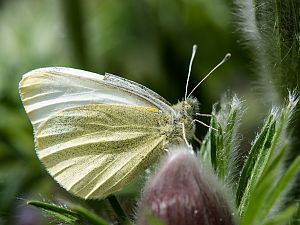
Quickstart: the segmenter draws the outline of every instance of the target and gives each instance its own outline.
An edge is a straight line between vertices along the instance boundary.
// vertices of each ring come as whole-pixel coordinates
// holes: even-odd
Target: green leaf
[[[53,204],[54,203],[49,203],[37,201],[28,201],[27,204],[30,205],[40,208],[44,211],[60,220],[69,224],[80,224],[101,225],[108,225],[110,224],[103,219],[98,216],[79,206],[75,206],[68,208],[67,208]]]
[[[262,223],[269,218],[271,212],[273,212],[277,208],[282,207],[282,201],[278,201],[287,192],[289,187],[294,181],[295,176],[299,170],[300,166],[300,156],[298,156],[287,170],[282,172],[285,153],[289,142],[286,133],[287,128],[295,106],[297,101],[295,98],[290,98],[288,104],[281,111],[279,117],[269,118],[260,135],[265,134],[265,140],[256,154],[250,151],[250,155],[244,166],[245,170],[247,166],[251,165],[253,160],[256,161],[253,170],[249,169],[250,177],[248,181],[240,181],[242,184],[248,182],[243,194],[239,208],[242,225],[257,225]],[[262,139],[259,136],[253,146],[255,146],[258,140]],[[267,133],[263,130],[267,128]],[[245,172],[244,175],[249,174]]]
[[[248,157],[246,161],[242,170],[237,190],[236,195],[236,204],[239,205],[243,195],[253,171],[255,165],[256,159],[262,150],[264,150],[264,144],[266,143],[266,139],[268,139],[270,135],[270,131],[271,127],[273,127],[275,123],[274,118],[272,114],[270,114],[265,124],[260,133],[253,144]]]
[[[210,163],[212,168],[213,168],[211,156],[211,145],[210,141],[211,135],[211,129],[205,136],[203,141],[202,142],[200,150],[197,153],[197,154],[199,157],[200,158],[207,163]]]
[[[210,153],[211,164],[216,171],[219,177],[223,180],[227,180],[232,181],[235,175],[237,166],[234,164],[237,162],[236,158],[236,150],[239,143],[237,136],[237,131],[239,124],[240,119],[243,113],[243,108],[240,100],[234,95],[229,101],[229,96],[225,96],[221,101],[219,110],[217,110],[217,105],[215,105],[213,109],[211,122],[210,126],[217,130],[210,130],[209,135],[209,140],[210,146],[205,150]]]
[[[240,214],[243,214],[244,209],[246,208],[256,185],[260,178],[267,165],[270,156],[272,151],[270,146],[272,142],[274,143],[275,128],[276,122],[272,115],[270,119],[269,125],[266,125],[266,134],[265,138],[260,137],[256,140],[260,142],[255,142],[251,150],[242,172],[240,179],[241,185],[238,189],[237,198],[237,203],[239,203],[239,208]],[[262,135],[265,133],[262,131]],[[244,186],[242,185],[247,184]]]
[[[76,223],[79,219],[78,220],[78,215],[74,212],[70,210],[63,207],[48,203],[44,202],[34,201],[28,201],[27,204],[30,205],[40,208],[44,211],[61,220],[67,223],[72,224],[76,224]]]
[[[240,225],[251,225],[258,224],[260,223],[255,223],[258,221],[260,213],[263,208],[265,203],[267,200],[267,196],[270,194],[271,190],[270,188],[276,178],[276,174],[275,170],[272,170],[265,179],[260,182],[256,187],[254,192],[252,194],[250,199],[249,197],[249,202],[244,212],[241,217],[241,220]]]
[[[210,129],[210,155],[211,163],[214,169],[217,170],[217,162],[216,157],[217,147],[221,147],[221,145],[220,140],[217,144],[218,133],[219,131],[222,135],[222,129],[217,123],[217,119],[213,112],[211,122],[211,127],[212,127],[218,130],[217,131]]]
[[[275,187],[270,196],[268,199],[269,199],[266,203],[264,211],[266,213],[262,214],[265,215],[269,212],[272,207],[276,202],[280,196],[282,194],[289,184],[291,184],[296,174],[299,170],[300,166],[300,154],[293,162],[281,178]]]
[[[295,213],[296,213],[299,208],[299,204],[295,203],[297,204],[293,204],[275,215],[267,220],[264,224],[265,225],[286,225],[289,221],[290,223],[291,219]]]
[[[269,199],[269,195],[270,195],[272,191],[272,186],[273,188],[276,184],[274,182],[278,173],[279,166],[282,161],[284,154],[287,148],[287,144],[284,144],[281,148],[278,153],[274,158],[271,163],[261,176],[260,179],[259,183],[256,185],[255,189],[252,194],[249,198],[249,203],[245,209],[244,213],[242,215],[242,219],[241,224],[250,225],[250,224],[254,224],[258,221],[257,225],[258,224],[260,224],[261,215],[265,208],[265,204]]]

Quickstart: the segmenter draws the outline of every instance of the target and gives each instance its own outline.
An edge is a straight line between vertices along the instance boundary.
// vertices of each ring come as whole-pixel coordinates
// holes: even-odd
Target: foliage
[[[18,84],[23,74],[33,69],[48,66],[64,66],[85,69],[102,74],[106,71],[131,79],[150,87],[170,101],[174,103],[183,96],[185,82],[190,54],[190,47],[197,43],[203,55],[193,69],[194,73],[191,82],[192,86],[230,49],[231,53],[242,54],[231,33],[232,28],[227,4],[215,0],[210,3],[203,1],[199,2],[147,1],[140,2],[135,0],[114,2],[110,1],[50,1],[42,0],[37,2],[33,0],[23,1],[13,0],[11,1],[0,1],[0,118],[0,219],[5,224],[14,224],[19,213],[20,199],[40,199],[40,195],[46,198],[73,199],[52,180],[47,174],[35,155],[32,133],[32,129],[21,104],[18,92]],[[209,111],[209,103],[218,98],[219,93],[229,86],[221,86],[219,81],[225,77],[233,79],[231,70],[225,69],[221,76],[215,75],[217,80],[206,84],[205,98],[197,94],[203,104],[203,110]],[[140,181],[138,186],[134,185],[121,195],[121,199],[130,207],[139,193]],[[241,60],[234,61],[226,66],[241,71],[244,61],[242,56]],[[93,202],[92,206],[102,212],[103,202]],[[211,42],[211,36],[222,37],[222,42],[215,40]],[[217,9],[218,17],[213,13]],[[205,31],[210,27],[209,34]],[[246,76],[240,76],[241,80]]]
[[[295,202],[289,206],[285,206],[282,200],[291,189],[292,184],[295,182],[295,176],[299,170],[300,166],[300,155],[293,162],[285,171],[283,166],[289,141],[287,130],[289,122],[299,100],[292,94],[290,94],[288,101],[284,107],[280,109],[273,108],[267,117],[261,130],[255,139],[243,164],[242,170],[238,177],[233,176],[228,179],[224,179],[223,173],[232,174],[230,165],[238,166],[237,157],[232,157],[233,153],[230,151],[223,151],[227,148],[233,150],[239,147],[233,146],[231,141],[224,141],[229,135],[230,140],[234,140],[238,139],[236,130],[239,124],[237,118],[243,111],[239,110],[241,102],[234,97],[229,101],[222,101],[220,111],[212,113],[211,126],[218,131],[211,129],[205,139],[205,143],[200,152],[202,156],[207,160],[210,156],[211,162],[220,178],[224,180],[235,194],[235,199],[241,219],[240,225],[269,224],[278,224],[290,221],[292,217],[296,212],[299,205]],[[215,159],[218,154],[218,160]],[[228,122],[223,123],[224,120]]]
[[[197,43],[200,54],[195,58],[191,87],[229,50],[232,54],[232,61],[223,67],[196,94],[202,105],[202,112],[209,112],[211,103],[216,101],[227,88],[233,90],[246,100],[242,102],[238,97],[227,95],[212,110],[211,126],[218,130],[210,129],[207,134],[205,129],[197,129],[197,136],[205,136],[198,155],[213,165],[216,174],[232,191],[235,196],[235,202],[241,218],[241,224],[299,224],[299,214],[297,202],[300,195],[298,172],[299,167],[300,119],[299,105],[294,94],[289,94],[288,90],[294,90],[299,93],[299,52],[300,8],[298,0],[235,0],[233,6],[231,1],[210,0],[182,1],[134,0],[113,2],[108,0],[102,1],[82,1],[78,0],[54,1],[15,1],[0,1],[0,181],[0,224],[18,224],[19,208],[24,199],[50,198],[61,203],[57,204],[40,201],[29,201],[29,205],[39,207],[63,223],[105,224],[109,221],[116,221],[111,209],[115,209],[119,222],[128,223],[127,214],[131,215],[143,182],[139,181],[119,194],[118,198],[124,210],[114,198],[110,198],[111,207],[104,201],[82,201],[71,196],[56,185],[46,173],[34,154],[32,130],[20,103],[17,88],[21,75],[35,68],[55,65],[81,68],[101,73],[105,71],[117,74],[136,81],[150,87],[174,103],[183,96],[190,51],[192,45]],[[247,143],[271,102],[274,106],[266,117],[261,129],[249,149]],[[258,80],[258,86],[262,91],[259,96],[250,89],[253,80]],[[249,60],[255,65],[250,73]],[[161,224],[155,218],[151,218],[154,224]],[[237,31],[234,27],[232,21],[236,21]],[[248,48],[242,49],[237,42]],[[39,223],[33,219],[31,224]],[[68,207],[66,202],[72,202]],[[48,224],[48,218],[43,223]]]
[[[81,224],[102,225],[107,225],[110,224],[100,217],[88,211],[84,208],[77,206],[73,206],[69,208],[48,203],[44,202],[34,201],[28,201],[27,204],[37,207],[41,208],[44,211],[55,217],[61,221],[62,221],[69,224]]]
[[[260,79],[260,86],[263,91],[266,101],[272,101],[278,104],[282,103],[284,99],[288,97],[288,92],[293,89],[299,94],[299,80],[300,62],[299,57],[300,43],[299,39],[300,27],[300,2],[297,0],[273,0],[269,1],[263,0],[254,1],[246,0],[248,1],[235,0],[236,16],[238,22],[238,26],[244,39],[243,43],[252,53],[255,64],[255,73],[259,75]],[[290,165],[294,159],[299,155],[300,143],[299,137],[300,133],[300,115],[299,110],[296,110],[293,123],[290,129],[293,141],[289,145],[289,152],[286,163],[286,168]],[[300,174],[298,174],[296,184],[288,197],[284,200],[289,204],[296,199],[300,199]]]

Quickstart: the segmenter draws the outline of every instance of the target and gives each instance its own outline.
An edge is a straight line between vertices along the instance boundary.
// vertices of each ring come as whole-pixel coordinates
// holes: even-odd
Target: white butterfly
[[[195,117],[198,112],[198,100],[187,95],[187,87],[184,101],[172,106],[163,98],[151,90],[139,84],[111,74],[101,75],[81,70],[61,67],[50,67],[30,71],[24,75],[19,86],[22,102],[33,126],[37,155],[53,178],[64,188],[75,195],[86,199],[95,198],[103,198],[115,192],[120,190],[160,157],[170,144],[189,141],[194,137]],[[226,60],[227,55],[218,66]],[[194,47],[192,59],[195,53]],[[207,77],[209,73],[200,83]]]

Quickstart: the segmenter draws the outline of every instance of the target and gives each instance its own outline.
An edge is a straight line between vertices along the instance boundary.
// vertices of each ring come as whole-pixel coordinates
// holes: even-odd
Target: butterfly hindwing
[[[49,172],[60,185],[74,194],[83,198],[102,198],[114,192],[119,190],[132,180],[154,161],[159,156],[164,152],[163,147],[166,143],[168,134],[170,134],[172,127],[171,115],[163,113],[157,108],[108,104],[92,104],[68,108],[60,111],[52,115],[38,127],[35,136],[37,152],[39,158],[43,163]]]

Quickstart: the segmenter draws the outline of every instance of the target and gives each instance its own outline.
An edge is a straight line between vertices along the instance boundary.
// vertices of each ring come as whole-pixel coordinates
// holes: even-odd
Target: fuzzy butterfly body
[[[59,67],[51,67],[34,70],[24,75],[20,83],[20,95],[26,111],[33,126],[37,155],[52,177],[64,188],[77,196],[84,198],[102,198],[121,189],[161,156],[170,145],[190,140],[193,138],[195,126],[193,119],[198,110],[198,101],[191,97],[173,107],[163,98],[149,89],[139,84],[111,74],[102,75],[75,69]]]

